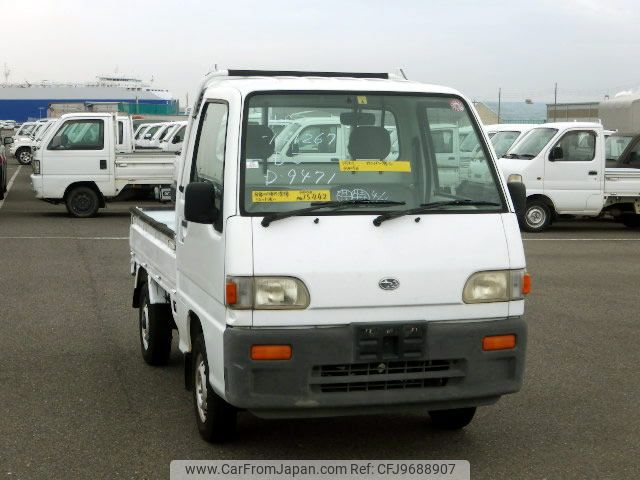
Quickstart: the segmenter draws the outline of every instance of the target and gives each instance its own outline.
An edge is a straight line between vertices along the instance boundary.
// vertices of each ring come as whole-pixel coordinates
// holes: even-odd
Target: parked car
[[[537,232],[545,230],[558,216],[563,214],[596,217],[606,212],[628,227],[635,228],[640,227],[640,171],[629,169],[606,169],[605,136],[602,124],[585,122],[560,122],[539,125],[532,129],[497,162],[506,179],[513,175],[524,182],[527,192],[527,204],[522,226],[526,231]]]
[[[131,135],[124,132],[132,132],[130,117],[121,117],[108,113],[75,113],[62,115],[44,137],[40,148],[36,149],[33,160],[32,188],[38,199],[55,204],[64,203],[72,217],[89,217],[95,215],[99,208],[105,207],[107,201],[115,200],[125,188],[135,187],[150,190],[160,189],[169,199],[174,178],[175,155],[159,152],[135,152],[131,142]],[[117,123],[127,124],[122,126],[122,139]]]
[[[607,166],[611,168],[631,168],[640,169],[640,134],[631,135],[613,134],[609,139],[607,151]]]
[[[501,158],[512,146],[530,130],[536,126],[535,124],[496,124],[486,126],[485,130],[490,138],[495,151],[497,158]]]
[[[7,163],[6,146],[13,144],[13,138],[8,136],[6,137],[0,138],[0,200],[4,199],[7,188]]]
[[[160,143],[160,147],[163,151],[174,152],[180,152],[182,149],[183,141],[184,141],[187,123],[185,120],[181,122],[177,122],[171,131],[165,137]]]

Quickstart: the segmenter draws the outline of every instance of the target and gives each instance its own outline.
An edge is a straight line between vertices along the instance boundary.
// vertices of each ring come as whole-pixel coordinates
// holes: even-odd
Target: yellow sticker
[[[317,202],[330,201],[331,197],[331,190],[277,190],[275,191],[252,191],[252,202],[257,203],[290,202]]]
[[[340,160],[339,165],[340,171],[347,172],[411,172],[411,165],[409,161],[403,161],[399,160],[393,161],[371,160]]]
[[[357,96],[357,100],[358,104],[362,105],[366,105],[367,103],[367,97],[365,96]]]

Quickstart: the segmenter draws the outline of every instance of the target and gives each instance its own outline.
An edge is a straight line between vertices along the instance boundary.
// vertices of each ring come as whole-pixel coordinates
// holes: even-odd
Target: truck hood
[[[404,217],[386,221],[379,228],[372,225],[373,215],[350,215],[318,216],[318,223],[314,223],[315,216],[294,217],[274,222],[267,229],[261,226],[259,217],[252,218],[254,264],[254,276],[293,276],[303,281],[309,290],[311,301],[309,309],[327,309],[461,305],[463,287],[471,274],[478,271],[509,268],[509,252],[501,214],[432,214],[426,215]],[[384,290],[379,285],[380,281],[389,278],[396,279],[400,285],[396,290]]]

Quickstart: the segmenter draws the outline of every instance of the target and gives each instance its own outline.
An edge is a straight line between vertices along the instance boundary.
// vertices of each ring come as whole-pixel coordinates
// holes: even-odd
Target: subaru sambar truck
[[[131,272],[134,277],[133,306],[137,308],[142,358],[152,366],[168,363],[173,332],[177,331],[179,350],[184,354],[186,386],[192,391],[196,422],[203,439],[219,443],[232,437],[239,410],[265,418],[291,418],[365,414],[412,410],[428,413],[434,426],[456,430],[469,424],[478,406],[491,404],[522,386],[527,333],[523,300],[530,287],[516,212],[525,203],[522,183],[506,184],[499,172],[472,102],[455,90],[372,74],[230,70],[213,72],[205,78],[189,119],[178,174],[175,208],[133,208],[130,229]],[[447,192],[440,187],[433,134],[443,122],[469,129],[481,146],[486,181],[469,186],[463,181]],[[289,156],[278,155],[274,145],[280,143],[269,122],[292,114],[340,119],[303,133]],[[344,126],[348,128],[347,148],[342,152],[333,140]],[[397,144],[392,149],[391,132],[397,132]],[[317,157],[335,153],[335,161]]]

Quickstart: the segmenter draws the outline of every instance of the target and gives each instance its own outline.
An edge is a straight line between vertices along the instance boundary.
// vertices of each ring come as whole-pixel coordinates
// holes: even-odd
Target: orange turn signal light
[[[233,282],[228,282],[226,283],[225,292],[225,296],[226,304],[229,305],[234,305],[236,304],[238,299],[237,296],[237,285]]]
[[[508,335],[503,335],[487,336],[483,338],[482,347],[483,351],[491,351],[500,350],[511,349],[515,348],[516,344],[516,334],[506,334]]]
[[[531,276],[529,273],[525,272],[523,277],[522,288],[522,292],[525,296],[531,292]]]
[[[290,360],[292,356],[292,349],[290,345],[253,345],[251,348],[251,360]]]

